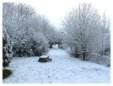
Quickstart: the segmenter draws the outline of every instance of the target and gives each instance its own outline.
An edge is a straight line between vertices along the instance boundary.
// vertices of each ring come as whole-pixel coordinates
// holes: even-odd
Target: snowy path
[[[110,82],[110,68],[104,67],[104,66],[89,62],[85,61],[81,61],[75,58],[70,57],[70,56],[66,51],[59,49],[51,49],[49,53],[48,53],[51,59],[52,57],[52,62],[46,63],[39,63],[38,61],[38,57],[15,59],[14,59],[10,65],[10,67],[13,71],[13,75],[12,76],[8,78],[3,81],[5,83],[98,83],[102,82],[103,83]]]

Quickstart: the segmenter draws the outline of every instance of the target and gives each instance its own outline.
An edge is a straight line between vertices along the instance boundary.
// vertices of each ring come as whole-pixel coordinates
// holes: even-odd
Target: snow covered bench
[[[41,62],[48,62],[52,61],[51,57],[50,59],[48,55],[43,55],[41,56],[40,56],[38,61]]]

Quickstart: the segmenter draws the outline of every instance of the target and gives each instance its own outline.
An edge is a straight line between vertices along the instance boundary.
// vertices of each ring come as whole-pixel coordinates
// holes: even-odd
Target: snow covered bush
[[[12,45],[9,37],[5,28],[4,26],[3,28],[3,67],[4,67],[8,66],[13,55],[12,50]]]
[[[35,56],[41,56],[42,54],[46,54],[48,50],[48,41],[44,35],[43,33],[39,32],[35,32],[35,34],[33,34],[33,38],[34,44],[32,47],[32,49],[34,53]]]
[[[3,69],[3,79],[5,79],[9,77],[12,73],[12,71],[8,69]]]
[[[73,52],[75,56],[79,56],[83,58],[83,60],[88,59],[89,55],[92,53],[99,53],[99,52],[104,50],[108,47],[106,46],[110,46],[110,41],[109,43],[110,37],[109,28],[109,24],[108,20],[104,18],[99,14],[98,13],[96,9],[91,6],[91,4],[90,4],[82,3],[84,4],[80,4],[77,9],[73,9],[66,18],[64,22],[64,28],[66,29],[66,33],[67,37],[65,43],[66,41],[69,47],[70,45],[72,52]]]

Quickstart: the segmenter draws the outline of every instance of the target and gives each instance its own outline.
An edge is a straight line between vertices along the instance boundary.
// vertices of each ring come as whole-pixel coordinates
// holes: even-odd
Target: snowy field
[[[73,58],[65,51],[60,49],[54,48],[50,50],[48,54],[52,60],[52,62],[44,63],[39,63],[38,61],[38,57],[23,58],[13,59],[11,64],[9,68],[13,70],[13,74],[8,78],[2,81],[5,83],[109,83],[110,81],[110,68],[97,64],[85,61],[82,61],[78,59],[74,58]]]

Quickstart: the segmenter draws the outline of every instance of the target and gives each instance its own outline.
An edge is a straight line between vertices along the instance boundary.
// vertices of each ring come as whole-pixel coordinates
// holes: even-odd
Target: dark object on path
[[[12,73],[12,71],[8,69],[3,69],[3,79],[8,78]]]
[[[41,62],[48,62],[52,61],[51,57],[50,59],[49,56],[43,55],[42,57],[41,55],[38,61]]]

